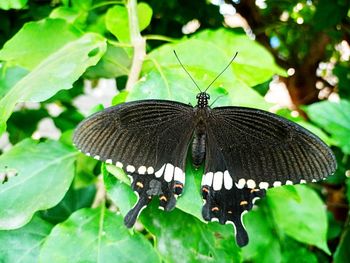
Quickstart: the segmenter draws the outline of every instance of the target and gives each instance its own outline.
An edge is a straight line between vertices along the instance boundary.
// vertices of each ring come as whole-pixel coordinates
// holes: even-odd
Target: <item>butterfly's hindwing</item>
[[[239,185],[234,182],[234,175],[229,172],[223,155],[213,134],[209,132],[207,136],[208,143],[206,155],[205,172],[202,179],[202,195],[205,202],[202,211],[203,218],[208,221],[217,221],[223,224],[231,224],[234,226],[236,239],[239,246],[245,246],[248,242],[248,236],[243,223],[243,215],[250,210],[251,210],[256,199],[261,198],[265,196],[265,189],[250,189]]]
[[[132,226],[143,208],[147,206],[154,196],[159,196],[160,207],[166,210],[170,210],[175,207],[176,201],[175,197],[181,194],[185,180],[185,160],[189,144],[194,130],[193,113],[193,108],[184,104],[169,101],[147,100],[127,103],[117,106],[108,108],[89,117],[78,126],[74,136],[74,143],[81,151],[91,156],[124,169],[132,181],[132,188],[138,196],[138,201],[125,218],[125,222],[128,227]]]

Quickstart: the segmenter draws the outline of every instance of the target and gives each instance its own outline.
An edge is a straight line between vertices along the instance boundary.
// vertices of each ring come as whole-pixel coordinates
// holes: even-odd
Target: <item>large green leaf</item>
[[[244,222],[246,226],[249,237],[249,242],[247,246],[242,248],[242,254],[244,259],[249,262],[270,263],[280,263],[282,257],[281,252],[281,248],[278,236],[274,229],[274,222],[272,217],[266,205],[260,204],[263,206],[258,209],[250,212],[244,216]]]
[[[0,231],[0,262],[33,263],[37,263],[38,261],[41,244],[43,243],[45,239],[52,229],[52,225],[48,223],[39,217],[35,215],[32,220],[25,226],[19,229],[15,230],[6,230]]]
[[[235,52],[239,52],[232,65],[234,71],[238,78],[248,84],[248,86],[254,86],[270,79],[275,74],[286,75],[286,72],[276,65],[272,55],[262,46],[255,41],[251,39],[245,34],[237,33],[224,29],[217,30],[205,30],[195,35],[194,38],[202,40],[206,42],[206,49],[209,50],[215,48],[220,50],[226,57],[225,64],[232,57]],[[221,69],[217,69],[219,72]]]
[[[122,216],[113,213],[102,207],[94,209],[81,209],[71,215],[69,219],[62,223],[55,226],[43,245],[40,255],[40,262],[62,263],[67,262],[73,263],[78,262],[95,262],[99,263],[118,262],[159,262],[159,258],[151,244],[144,236],[136,233],[132,236],[124,225]]]
[[[177,209],[170,212],[160,212],[154,204],[149,206],[141,216],[141,220],[148,231],[155,235],[156,239],[156,245],[162,257],[164,262],[240,262],[240,257],[239,250],[235,244],[233,227],[230,225],[223,226],[216,223],[212,223],[206,224],[201,222],[197,219]]]
[[[18,102],[29,101],[39,102],[48,99],[60,90],[71,88],[73,84],[85,71],[88,67],[96,64],[104,53],[106,46],[104,38],[96,34],[90,33],[85,35],[77,40],[70,43],[51,55],[43,61],[32,71],[22,79],[15,84],[0,101],[0,134],[6,129],[6,122]]]
[[[0,174],[8,176],[7,181],[0,184],[0,229],[13,229],[21,227],[28,222],[36,211],[49,208],[55,206],[63,197],[69,188],[73,178],[74,172],[74,163],[77,152],[55,141],[49,141],[41,143],[28,139],[16,145],[12,149],[0,156]]]
[[[10,90],[12,86],[16,83],[28,73],[28,71],[20,67],[13,67],[7,68],[4,64],[0,64],[0,99]]]
[[[199,91],[186,74],[173,54],[173,50],[176,50],[180,58],[185,66],[190,72],[203,91],[209,84],[226,65],[228,61],[227,57],[220,48],[214,46],[209,48],[210,42],[194,39],[181,41],[179,44],[167,44],[151,52],[147,58],[148,62],[144,64],[143,71],[144,78],[142,78],[129,94],[128,100],[132,100],[144,98],[155,98],[168,99],[190,103],[196,105],[195,96]],[[214,106],[227,105],[253,106],[264,109],[268,109],[269,105],[256,91],[250,88],[241,80],[239,75],[230,67],[214,84],[209,90],[213,102],[218,96],[223,96],[215,102]]]
[[[116,5],[108,10],[106,16],[106,26],[108,30],[122,42],[130,42],[130,37],[128,16],[128,12],[126,6]],[[149,5],[142,2],[137,5],[137,10],[139,23],[139,27],[140,31],[141,31],[147,27],[151,21],[153,11]]]
[[[344,153],[350,154],[350,142],[349,138],[350,130],[350,101],[346,100],[340,100],[340,102],[338,103],[326,101],[312,104],[305,109],[310,119],[329,133],[334,142],[337,146],[341,147]]]
[[[24,25],[21,30],[18,31],[16,35],[6,42],[2,50],[0,50],[0,60],[4,60],[11,64],[18,65],[30,70],[36,67],[39,63],[71,41],[77,40],[82,34],[71,25],[61,19],[46,19],[38,22],[30,22]]]
[[[294,187],[299,197],[298,199],[287,197],[285,196],[283,187],[269,190],[269,194],[267,196],[268,203],[271,208],[271,211],[275,221],[279,229],[289,236],[300,242],[316,246],[327,253],[330,253],[327,245],[327,236],[328,224],[326,210],[324,204],[318,195],[313,190],[306,186],[298,185]]]
[[[0,9],[8,10],[9,9],[20,9],[26,6],[28,0],[1,0],[0,3]]]

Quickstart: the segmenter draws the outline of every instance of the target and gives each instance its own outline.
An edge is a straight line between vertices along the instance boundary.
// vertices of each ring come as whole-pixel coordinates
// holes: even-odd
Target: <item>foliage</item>
[[[87,0],[24,1],[4,0],[0,2],[0,73],[0,134],[8,136],[13,148],[3,151],[0,161],[0,262],[115,262],[145,262],[239,262],[243,261],[256,262],[346,262],[350,243],[348,210],[339,211],[338,207],[347,206],[350,200],[349,159],[350,147],[348,138],[350,133],[349,63],[339,50],[339,43],[349,42],[349,1],[234,1],[221,7],[234,6],[252,28],[244,30],[223,25],[225,17],[220,14],[219,7],[203,0],[191,1],[160,1],[150,0],[133,5],[137,1]],[[206,224],[201,217],[202,198],[199,193],[202,170],[195,171],[188,160],[186,175],[186,187],[174,211],[168,213],[158,210],[156,200],[142,213],[137,228],[128,232],[123,223],[123,217],[134,204],[136,197],[125,174],[115,166],[102,164],[78,152],[72,147],[71,140],[74,128],[87,114],[103,108],[97,100],[84,111],[76,103],[86,92],[89,83],[94,91],[103,78],[116,79],[117,89],[112,88],[109,106],[128,101],[149,98],[169,99],[194,104],[197,90],[172,54],[176,51],[200,87],[206,88],[237,50],[238,55],[235,61],[209,90],[216,105],[238,105],[269,110],[273,105],[264,100],[269,82],[277,76],[286,84],[295,106],[313,103],[298,109],[306,118],[291,116],[290,110],[281,110],[280,114],[297,122],[314,132],[334,148],[340,169],[324,183],[274,188],[269,190],[266,199],[257,202],[258,206],[243,218],[250,237],[250,244],[242,249],[235,245],[232,226],[222,226],[215,222]],[[43,121],[52,120],[59,134],[55,139],[39,136],[37,130]],[[325,101],[315,102],[319,93],[316,87],[318,81],[325,91],[341,98],[338,102]],[[200,25],[199,31],[186,35],[180,30],[190,20],[197,20]],[[133,53],[141,54],[142,60],[135,61]],[[322,60],[330,64],[326,67],[319,67]],[[263,2],[265,7],[258,7],[254,2]],[[59,108],[59,113],[53,113],[52,108]],[[294,68],[295,74],[290,74],[290,68]]]

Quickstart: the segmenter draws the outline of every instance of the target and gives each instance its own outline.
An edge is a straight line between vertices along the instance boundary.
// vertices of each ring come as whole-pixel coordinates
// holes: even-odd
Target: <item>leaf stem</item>
[[[140,33],[138,17],[137,10],[137,0],[129,0],[127,4],[128,16],[129,24],[129,28],[131,43],[134,48],[133,58],[131,67],[130,72],[126,86],[126,91],[130,91],[137,81],[138,81],[144,59],[146,55],[145,49],[146,47],[146,40],[142,37]]]
[[[105,206],[106,196],[106,191],[103,179],[103,174],[102,174],[98,176],[96,184],[97,191],[96,192],[94,200],[91,206],[93,208],[99,207],[101,204],[101,206]]]
[[[96,4],[97,5],[94,5],[89,9],[90,11],[95,9],[109,5],[113,5],[122,4],[125,2],[122,0],[118,0],[116,1],[104,2]]]
[[[181,41],[178,39],[169,37],[161,35],[157,35],[149,34],[151,35],[146,35],[143,37],[147,40],[156,40],[168,42],[175,43]]]

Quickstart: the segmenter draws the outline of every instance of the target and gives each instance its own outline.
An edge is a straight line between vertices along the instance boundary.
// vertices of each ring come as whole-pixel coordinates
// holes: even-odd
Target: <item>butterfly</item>
[[[87,155],[123,169],[131,179],[131,186],[138,197],[138,201],[125,217],[124,222],[127,227],[132,227],[142,210],[150,203],[153,198],[158,197],[160,208],[166,211],[174,209],[177,197],[183,192],[185,184],[185,167],[187,152],[191,151],[193,166],[198,167],[204,164],[204,172],[201,185],[201,191],[204,202],[201,214],[206,221],[217,221],[222,224],[230,224],[234,226],[236,242],[241,247],[248,243],[248,236],[241,217],[252,208],[256,199],[264,197],[268,188],[277,186],[318,181],[333,173],[336,168],[336,160],[330,148],[318,137],[297,124],[272,113],[254,108],[240,107],[209,107],[210,95],[206,92],[212,83],[222,74],[235,58],[236,54],[228,65],[214,80],[205,91],[200,91],[197,96],[197,105],[193,106],[171,100],[143,100],[124,103],[98,112],[82,121],[75,130],[73,141],[76,147]],[[178,60],[188,75],[192,78],[175,53]]]

